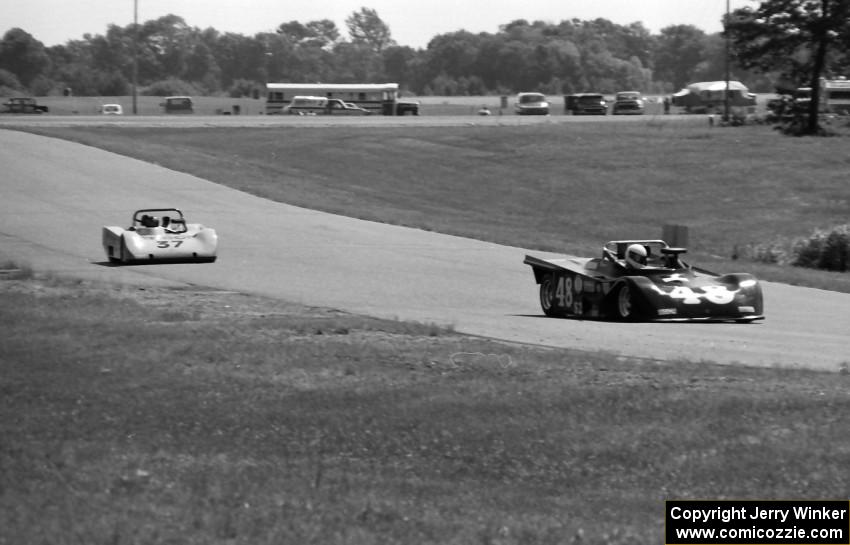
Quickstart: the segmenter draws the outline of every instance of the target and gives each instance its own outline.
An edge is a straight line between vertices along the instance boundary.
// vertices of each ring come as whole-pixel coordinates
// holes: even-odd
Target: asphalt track
[[[347,218],[269,201],[185,174],[74,143],[0,129],[0,257],[11,258],[41,270],[100,280],[142,285],[205,286],[225,290],[260,294],[297,302],[375,316],[454,326],[460,332],[519,342],[591,350],[605,350],[630,358],[703,361],[760,366],[801,367],[834,370],[849,360],[847,340],[850,329],[850,295],[771,283],[764,283],[766,321],[749,324],[710,323],[626,324],[542,318],[531,270],[521,263],[526,252],[545,257],[550,254],[418,230]],[[183,209],[189,220],[216,228],[220,236],[219,259],[215,264],[180,264],[115,267],[106,265],[100,239],[101,225],[126,226],[134,209],[172,205]]]

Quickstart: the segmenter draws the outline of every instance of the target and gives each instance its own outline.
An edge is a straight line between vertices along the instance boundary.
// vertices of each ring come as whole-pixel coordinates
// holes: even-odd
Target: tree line
[[[614,92],[625,89],[665,92],[676,90],[694,79],[717,79],[723,75],[723,38],[687,25],[670,26],[654,36],[640,22],[621,26],[605,19],[563,21],[558,24],[518,20],[502,25],[496,33],[458,31],[435,36],[423,50],[395,43],[389,28],[373,9],[363,8],[346,18],[347,38],[332,20],[284,22],[275,31],[248,36],[193,27],[178,15],[168,15],[136,25],[109,25],[105,34],[89,35],[48,48],[21,28],[8,29],[0,43],[0,86],[5,94],[26,91],[38,95],[55,94],[69,87],[76,95],[130,95],[136,58],[136,80],[142,92],[149,94],[246,94],[268,82],[399,82],[405,90],[418,95],[481,95],[536,90],[554,94],[584,91]]]
[[[770,92],[786,70],[753,60],[767,57],[746,47],[761,38],[753,22],[753,11],[737,13],[734,42],[721,33],[709,34],[691,25],[670,25],[654,35],[639,22],[621,26],[603,18],[552,22],[516,20],[500,26],[496,33],[459,31],[434,36],[423,50],[398,44],[375,10],[363,7],[346,18],[347,36],[330,20],[284,22],[274,31],[251,36],[192,27],[181,16],[168,15],[136,25],[109,25],[105,34],[90,35],[48,48],[20,27],[8,30],[0,42],[0,94],[8,95],[26,92],[36,95],[58,94],[67,89],[80,96],[122,96],[130,94],[135,80],[140,94],[156,95],[179,94],[247,96],[261,92],[266,82],[399,82],[403,90],[418,95],[488,95],[534,90],[554,94],[588,91],[611,93],[622,90],[638,90],[647,93],[671,93],[694,81],[719,80],[725,78],[727,58],[731,58],[732,79],[742,80],[755,92]],[[769,0],[761,4],[800,5],[841,0]],[[832,54],[833,64],[846,65],[846,55]],[[731,57],[726,54],[730,40],[736,46]],[[794,58],[805,64],[799,52]]]

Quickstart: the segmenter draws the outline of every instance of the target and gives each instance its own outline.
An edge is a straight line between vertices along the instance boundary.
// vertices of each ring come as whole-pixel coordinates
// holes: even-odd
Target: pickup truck
[[[418,116],[420,112],[420,105],[419,101],[408,99],[399,99],[396,103],[396,110],[395,115],[402,116],[409,114],[416,116]]]
[[[569,112],[575,115],[607,115],[607,103],[602,94],[596,93],[578,93],[565,96],[565,112]]]
[[[370,115],[371,112],[355,104],[345,102],[339,99],[328,98],[324,97],[296,96],[289,105],[283,109],[283,114],[298,115]]]
[[[4,109],[0,111],[0,113],[25,114],[38,114],[47,113],[49,109],[48,106],[38,105],[34,98],[26,97],[18,97],[14,98],[11,98],[3,104]]]

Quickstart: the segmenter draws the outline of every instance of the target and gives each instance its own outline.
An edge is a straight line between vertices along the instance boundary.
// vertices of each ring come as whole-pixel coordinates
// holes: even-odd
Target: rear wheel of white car
[[[617,318],[624,321],[629,321],[635,319],[635,310],[632,292],[628,284],[622,284],[617,290],[614,303]]]
[[[546,316],[555,316],[558,314],[555,310],[555,291],[556,283],[554,277],[550,276],[546,276],[540,284],[540,302],[542,310]]]

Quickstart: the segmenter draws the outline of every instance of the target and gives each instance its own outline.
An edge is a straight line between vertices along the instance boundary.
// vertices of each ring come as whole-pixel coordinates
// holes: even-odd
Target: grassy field
[[[604,241],[621,238],[659,238],[664,223],[688,226],[692,260],[722,272],[747,271],[763,278],[850,292],[849,275],[755,263],[745,258],[764,244],[788,250],[796,239],[808,236],[816,229],[848,223],[847,138],[787,138],[767,127],[715,128],[691,121],[649,117],[621,124],[613,120],[516,126],[400,127],[150,128],[136,127],[46,128],[33,131],[93,145],[176,169],[275,200],[326,211],[519,246],[595,256]]]
[[[200,290],[130,289],[44,278],[27,271],[0,276],[0,544],[74,543],[118,545],[148,543],[213,544],[609,544],[662,543],[664,499],[724,498],[791,499],[844,497],[850,484],[845,460],[850,446],[844,417],[850,409],[847,374],[623,360],[601,355],[515,346],[460,336],[433,326],[376,320],[237,294]]]

